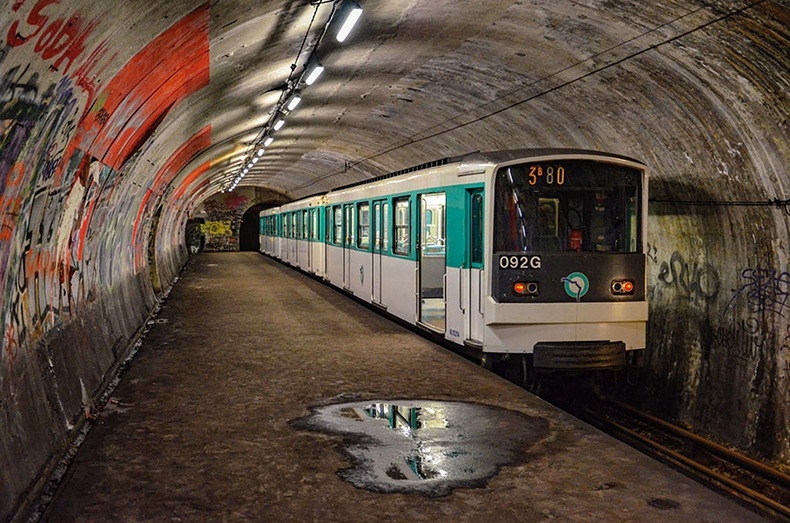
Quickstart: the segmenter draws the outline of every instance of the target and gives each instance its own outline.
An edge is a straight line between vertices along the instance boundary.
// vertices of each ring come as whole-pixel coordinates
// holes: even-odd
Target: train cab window
[[[333,243],[337,245],[341,245],[343,236],[342,235],[343,226],[342,217],[342,208],[339,206],[334,206],[333,211],[334,216],[333,223],[333,228],[334,232],[333,237]]]
[[[357,247],[361,249],[368,249],[370,245],[370,224],[369,220],[370,214],[370,208],[369,203],[361,203],[357,205],[357,220],[358,226],[357,243]]]
[[[481,267],[483,263],[483,243],[484,217],[483,196],[482,192],[476,192],[471,197],[471,226],[470,230],[471,236],[471,263],[473,267]]]
[[[407,197],[393,200],[394,208],[394,238],[393,251],[395,254],[406,255],[410,254],[410,199]]]
[[[499,170],[496,175],[494,221],[494,252],[639,252],[639,203],[641,199],[641,176],[638,170],[622,166],[587,160],[562,160],[551,162],[510,166]]]

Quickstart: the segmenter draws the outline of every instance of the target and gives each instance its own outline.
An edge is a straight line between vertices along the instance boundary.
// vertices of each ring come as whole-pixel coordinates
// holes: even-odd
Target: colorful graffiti
[[[61,7],[59,0],[17,1],[10,7],[15,16],[6,35],[7,47],[0,52],[0,126],[0,281],[4,285],[0,305],[0,332],[6,364],[11,366],[21,348],[39,338],[82,306],[95,300],[123,273],[134,274],[144,263],[146,237],[135,235],[153,211],[153,202],[162,196],[151,191],[154,180],[132,183],[120,174],[122,166],[145,142],[165,116],[180,101],[209,82],[208,38],[209,6],[208,2],[181,19],[140,51],[97,93],[100,76],[118,55],[110,55],[110,44],[105,40],[88,49],[87,44],[101,17],[88,20],[80,14],[52,15]],[[178,153],[157,179],[164,186],[198,149],[210,145],[210,130],[199,133],[199,141],[190,143],[189,153]],[[49,64],[46,75],[37,63],[10,63],[16,48]],[[135,265],[135,252],[144,258]]]
[[[108,45],[106,41],[95,47],[86,60],[81,60],[86,48],[86,41],[99,23],[98,19],[87,21],[77,12],[69,17],[52,18],[45,12],[49,6],[59,4],[61,0],[38,0],[25,18],[22,17],[12,20],[6,36],[6,43],[12,48],[33,44],[33,51],[45,61],[50,62],[50,70],[59,72],[63,75],[68,74],[73,64],[80,63],[71,77],[76,86],[88,94],[92,100],[95,92],[95,78],[99,77],[114,57],[108,57]],[[17,0],[11,7],[12,13],[18,13],[25,4],[25,0]]]
[[[246,196],[236,193],[230,193],[226,195],[219,195],[205,201],[203,205],[207,217],[203,229],[206,239],[205,249],[219,251],[239,251],[239,230],[244,212],[249,206],[249,200]]]
[[[233,234],[232,220],[224,220],[222,221],[208,221],[201,225],[201,230],[204,235],[217,236],[229,236]]]

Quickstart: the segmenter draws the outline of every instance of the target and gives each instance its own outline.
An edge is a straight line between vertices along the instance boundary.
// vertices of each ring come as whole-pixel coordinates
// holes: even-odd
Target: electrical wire
[[[681,39],[727,19],[734,17],[768,0],[757,0],[742,7],[719,16],[686,31],[657,43],[631,53],[621,58],[590,71],[582,75],[519,100],[466,122],[416,138],[426,130],[413,135],[404,142],[381,150],[347,165],[345,171],[337,171],[312,179],[311,182],[294,188],[293,191],[304,189],[324,180],[345,172],[349,169],[362,165],[374,159],[411,145],[425,141],[479,122],[529,102],[557,91],[638,57],[644,54]],[[656,32],[689,16],[693,15],[706,8],[699,8],[673,19],[596,54],[519,88],[510,91],[505,97],[533,86],[613,51],[620,47]],[[497,101],[498,99],[476,107],[427,129],[434,129]]]

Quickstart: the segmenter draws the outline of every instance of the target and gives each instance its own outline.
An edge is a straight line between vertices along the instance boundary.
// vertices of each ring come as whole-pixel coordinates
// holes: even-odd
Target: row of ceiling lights
[[[306,68],[298,80],[294,82],[289,81],[264,128],[262,134],[253,145],[253,154],[245,158],[239,171],[226,190],[230,191],[234,190],[240,182],[265,153],[265,147],[270,146],[274,139],[270,134],[284,127],[285,122],[284,117],[295,109],[301,101],[301,95],[297,88],[304,77],[304,84],[308,86],[313,84],[324,71],[324,67],[319,63],[310,68]],[[341,42],[346,40],[362,13],[362,9],[356,2],[346,0],[344,4],[345,18],[336,35],[336,41]],[[331,24],[335,12],[326,23]],[[338,4],[344,0],[332,0]],[[316,6],[322,2],[315,2]],[[294,63],[292,70],[296,67]]]

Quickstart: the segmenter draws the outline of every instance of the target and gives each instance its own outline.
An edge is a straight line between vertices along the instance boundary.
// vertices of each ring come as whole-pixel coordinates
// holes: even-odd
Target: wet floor
[[[151,521],[391,522],[610,521],[751,522],[761,519],[732,502],[579,421],[492,373],[406,330],[322,284],[253,253],[205,253],[190,262],[111,397],[75,457],[42,520],[56,522]]]
[[[503,467],[519,465],[526,460],[527,450],[549,435],[549,422],[544,419],[492,406],[459,402],[412,400],[407,402],[381,401],[347,403],[316,408],[311,416],[297,420],[292,425],[299,428],[341,435],[343,439],[343,449],[353,463],[352,467],[339,470],[338,475],[355,486],[379,492],[415,493],[435,497],[448,495],[454,488],[481,487]]]

